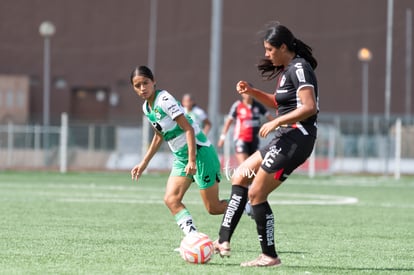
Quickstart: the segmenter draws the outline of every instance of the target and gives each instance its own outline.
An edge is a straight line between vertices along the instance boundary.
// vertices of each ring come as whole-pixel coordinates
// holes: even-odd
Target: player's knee
[[[207,211],[210,215],[214,215],[215,209],[211,204],[206,204],[205,207]]]
[[[210,208],[207,208],[208,213],[211,215],[217,215],[222,214],[218,209],[213,207],[208,207]]]
[[[216,215],[223,214],[225,208],[222,207],[221,202],[219,202],[215,204],[210,203],[205,205],[205,207],[207,211],[210,215]]]
[[[164,202],[166,206],[170,209],[174,208],[174,205],[178,204],[177,203],[177,199],[173,196],[164,196]]]
[[[262,195],[258,192],[254,190],[250,189],[248,192],[248,197],[251,203],[254,204],[258,201],[260,200],[261,196]]]

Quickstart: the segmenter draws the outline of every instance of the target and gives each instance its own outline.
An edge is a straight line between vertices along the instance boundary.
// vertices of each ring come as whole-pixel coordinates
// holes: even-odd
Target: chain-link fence
[[[370,116],[366,124],[362,123],[361,116],[351,115],[324,115],[319,116],[319,125],[318,136],[313,156],[313,168],[318,173],[330,173],[353,172],[384,173],[400,168],[403,173],[414,173],[414,123],[413,118],[406,118],[401,120],[401,130],[396,128],[397,116],[385,124],[383,116]],[[68,169],[77,170],[129,169],[139,161],[150,140],[153,134],[143,135],[147,128],[141,125],[131,126],[122,126],[107,124],[73,124],[69,123],[67,143],[67,161]],[[54,169],[60,166],[61,126],[44,127],[40,125],[17,125],[9,123],[5,125],[0,125],[0,169]],[[169,170],[172,159],[168,146],[164,144],[147,169],[162,170]],[[227,158],[232,159],[234,152],[232,142],[226,142],[226,147],[217,150],[223,161]],[[306,171],[309,167],[309,160],[299,170]],[[261,139],[261,144],[266,143],[269,139]],[[227,136],[232,136],[232,128]],[[396,156],[400,149],[399,160]]]

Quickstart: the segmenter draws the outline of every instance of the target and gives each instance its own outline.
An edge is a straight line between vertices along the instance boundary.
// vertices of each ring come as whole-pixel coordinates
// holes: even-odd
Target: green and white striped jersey
[[[154,103],[152,109],[146,100],[143,105],[143,111],[155,130],[162,135],[165,141],[167,141],[170,148],[173,153],[183,153],[187,151],[187,143],[186,136],[182,128],[175,122],[175,118],[181,115],[185,115],[190,124],[193,126],[195,134],[196,144],[203,146],[210,146],[211,144],[200,128],[189,116],[185,114],[183,109],[179,102],[169,93],[165,90],[156,90]]]

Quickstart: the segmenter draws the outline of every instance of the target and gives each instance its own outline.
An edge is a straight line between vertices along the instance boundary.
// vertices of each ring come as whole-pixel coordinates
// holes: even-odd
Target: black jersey
[[[306,87],[308,86],[313,87],[318,105],[318,89],[317,80],[313,70],[309,63],[304,59],[300,57],[295,57],[285,69],[283,73],[279,76],[277,88],[275,94],[275,98],[277,105],[277,116],[279,116],[290,112],[301,106],[302,104],[298,96],[298,92],[302,87]],[[316,129],[317,114],[313,115],[313,116],[289,126],[295,128],[300,128],[304,135],[310,134],[309,131],[313,134]]]

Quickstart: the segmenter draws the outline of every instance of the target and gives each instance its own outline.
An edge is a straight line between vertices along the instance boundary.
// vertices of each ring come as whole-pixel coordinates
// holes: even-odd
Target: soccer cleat
[[[222,258],[225,257],[230,257],[231,253],[230,244],[229,242],[218,243],[220,242],[217,240],[213,242],[214,250],[215,254],[219,254]]]
[[[260,254],[259,257],[254,260],[246,262],[241,263],[240,266],[245,267],[265,267],[274,266],[276,267],[281,265],[282,264],[280,259],[278,258],[273,258],[264,254]]]
[[[248,201],[245,206],[244,213],[251,217],[251,219],[254,219],[254,216],[253,209],[251,205],[250,201]]]

